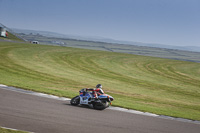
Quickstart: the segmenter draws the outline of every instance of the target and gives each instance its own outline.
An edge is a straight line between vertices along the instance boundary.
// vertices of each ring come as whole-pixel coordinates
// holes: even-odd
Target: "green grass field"
[[[73,48],[56,46],[51,46],[27,44],[23,44],[7,42],[0,42],[0,84],[3,84],[22,88],[71,98],[77,95],[79,90],[86,87],[90,88],[95,86],[96,84],[101,83],[105,92],[111,95],[115,98],[113,105],[143,111],[166,115],[170,116],[186,118],[196,120],[200,120],[200,63],[189,62],[152,57],[120,53],[101,51]]]
[[[103,51],[116,52],[121,53],[125,53],[137,55],[142,55],[154,57],[158,57],[171,59],[187,61],[195,62],[199,62],[200,64],[200,54],[199,52],[185,51],[173,49],[158,48],[154,47],[139,46],[139,44],[132,43],[134,44],[132,45],[121,44],[115,43],[110,43],[102,42],[88,41],[64,38],[48,37],[37,34],[38,35],[28,34],[30,35],[24,34],[20,34],[21,36],[27,40],[31,41],[36,40],[40,42],[40,44],[51,45],[63,46],[70,47],[86,49],[98,50]],[[65,43],[63,44],[59,44],[53,43],[56,41],[61,42]]]

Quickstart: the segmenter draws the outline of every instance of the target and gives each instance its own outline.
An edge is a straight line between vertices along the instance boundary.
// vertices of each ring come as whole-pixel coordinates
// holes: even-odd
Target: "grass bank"
[[[95,87],[95,85],[99,83],[103,84],[104,91],[115,97],[115,100],[112,105],[133,109],[149,112],[177,117],[181,117],[196,120],[200,120],[200,63],[189,62],[143,56],[119,53],[91,50],[54,46],[26,44],[20,44],[8,42],[0,42],[0,83],[21,88],[67,97],[73,97],[77,95],[79,90],[85,87]]]

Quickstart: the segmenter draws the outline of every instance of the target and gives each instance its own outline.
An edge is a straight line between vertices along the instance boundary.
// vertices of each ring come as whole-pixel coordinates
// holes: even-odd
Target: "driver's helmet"
[[[97,88],[98,88],[102,89],[102,85],[101,84],[97,84],[96,87]]]
[[[99,84],[97,86],[96,84],[96,89],[100,90],[99,91],[99,93],[104,94],[104,91],[102,90],[102,86],[103,85]]]

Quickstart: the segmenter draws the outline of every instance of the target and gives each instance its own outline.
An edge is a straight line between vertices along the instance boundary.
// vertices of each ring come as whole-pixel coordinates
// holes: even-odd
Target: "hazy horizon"
[[[145,43],[149,43],[178,46],[200,46],[200,1],[196,0],[123,0],[78,0],[74,1],[70,0],[48,0],[50,1],[42,0],[0,0],[0,23],[12,28],[21,29],[45,31],[54,32],[67,35],[75,35],[87,37],[99,37],[123,41],[128,41]]]

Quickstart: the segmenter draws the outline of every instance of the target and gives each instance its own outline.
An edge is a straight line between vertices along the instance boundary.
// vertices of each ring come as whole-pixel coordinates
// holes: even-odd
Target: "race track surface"
[[[3,89],[0,86],[0,127],[5,127],[28,131],[38,133],[79,133],[77,132],[86,133],[90,132],[101,133],[151,133],[200,133],[200,124],[170,120],[148,116],[141,115],[129,113],[107,109],[102,111],[95,110],[87,107],[75,106],[70,105],[69,101],[58,100],[25,94],[9,90]]]

